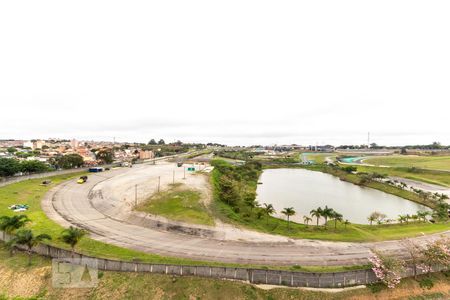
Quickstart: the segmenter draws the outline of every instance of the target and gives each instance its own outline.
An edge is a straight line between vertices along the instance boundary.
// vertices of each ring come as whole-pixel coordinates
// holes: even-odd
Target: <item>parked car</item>
[[[82,184],[86,182],[88,178],[87,176],[81,176],[77,181],[77,183]]]

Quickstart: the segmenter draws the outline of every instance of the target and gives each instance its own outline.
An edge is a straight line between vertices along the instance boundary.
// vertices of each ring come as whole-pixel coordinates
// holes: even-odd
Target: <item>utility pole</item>
[[[160,175],[158,178],[158,194],[160,191]]]
[[[370,132],[368,132],[368,141],[367,139],[368,148],[370,148]]]

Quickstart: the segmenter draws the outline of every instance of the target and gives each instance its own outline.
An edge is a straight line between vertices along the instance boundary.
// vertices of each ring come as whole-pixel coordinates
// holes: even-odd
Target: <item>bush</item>
[[[420,287],[424,289],[429,289],[433,288],[434,284],[433,280],[429,277],[425,278],[424,278],[421,280],[419,282]]]
[[[378,293],[385,289],[386,287],[382,283],[376,282],[378,283],[372,283],[367,285],[367,288],[373,293]]]

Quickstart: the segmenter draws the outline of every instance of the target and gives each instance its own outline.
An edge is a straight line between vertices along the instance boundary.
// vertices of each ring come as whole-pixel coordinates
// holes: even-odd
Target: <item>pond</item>
[[[367,218],[372,212],[377,211],[381,213],[386,214],[388,219],[397,219],[399,214],[415,214],[420,210],[429,210],[424,206],[402,198],[373,189],[362,187],[348,182],[342,181],[338,178],[329,174],[301,169],[270,169],[264,171],[259,180],[262,184],[259,184],[257,188],[257,199],[259,203],[271,203],[277,211],[278,215],[285,207],[294,207],[297,213],[292,219],[298,222],[303,222],[303,215],[309,215],[310,210],[327,205],[343,215],[344,219],[348,219],[351,223],[368,224]]]

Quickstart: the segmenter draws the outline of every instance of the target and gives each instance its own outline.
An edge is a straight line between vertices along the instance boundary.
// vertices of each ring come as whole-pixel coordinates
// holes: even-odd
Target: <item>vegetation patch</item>
[[[166,217],[173,220],[196,224],[209,225],[214,225],[214,219],[208,212],[207,208],[202,201],[200,192],[199,191],[187,189],[183,184],[172,184],[169,189],[169,190],[158,193],[154,195],[149,199],[137,207],[137,210]]]
[[[293,214],[285,214],[287,219],[273,218],[274,211],[270,204],[261,204],[256,201],[256,190],[258,179],[263,169],[261,163],[250,161],[243,165],[235,166],[222,160],[214,160],[215,169],[212,173],[212,181],[214,189],[214,211],[219,218],[239,226],[243,226],[263,232],[273,234],[277,234],[297,238],[319,239],[324,240],[356,242],[378,241],[418,236],[424,233],[434,233],[448,230],[450,225],[445,222],[433,224],[417,219],[413,222],[406,221],[399,224],[368,225],[352,224],[345,220],[345,216],[331,213],[327,215],[326,226],[317,226],[311,225],[316,219],[316,213],[311,212],[311,217],[306,217],[303,224],[288,221],[288,217]],[[418,195],[412,192],[371,180],[361,181],[363,177],[348,171],[323,165],[315,165],[305,167],[311,170],[326,172],[339,177],[344,180],[374,188],[408,199],[424,204],[424,200]],[[318,213],[318,218],[324,218],[324,213]],[[291,208],[284,208],[285,212]]]

